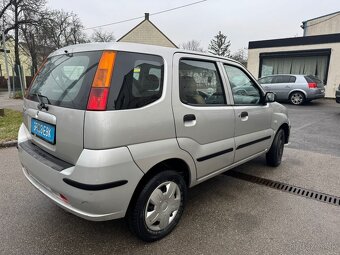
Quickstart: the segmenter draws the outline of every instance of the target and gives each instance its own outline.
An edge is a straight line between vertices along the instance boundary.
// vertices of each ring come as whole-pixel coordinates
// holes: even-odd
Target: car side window
[[[290,81],[290,76],[280,75],[281,76],[277,76],[276,83],[289,83]]]
[[[216,63],[204,61],[188,59],[181,59],[179,63],[179,84],[180,100],[185,104],[196,105],[200,106],[213,105],[226,105],[226,100],[225,95],[219,73],[217,69]]]
[[[233,96],[234,100],[234,104],[239,105],[255,105],[260,104],[261,100],[261,94],[260,90],[253,80],[241,69],[235,66],[228,65],[224,65],[225,70],[227,74],[232,91]]]
[[[152,103],[159,99],[162,94],[164,71],[164,66],[163,59],[158,56],[136,53],[122,52],[118,52],[115,63],[113,77],[111,82],[112,84],[110,92],[110,102],[114,102],[113,106],[109,105],[115,110],[130,109],[139,108]]]
[[[276,83],[294,83],[296,79],[296,77],[288,75],[278,75],[274,77],[273,78],[273,84]]]
[[[261,78],[258,80],[260,84],[268,84],[272,83],[272,81],[273,77],[265,77]]]

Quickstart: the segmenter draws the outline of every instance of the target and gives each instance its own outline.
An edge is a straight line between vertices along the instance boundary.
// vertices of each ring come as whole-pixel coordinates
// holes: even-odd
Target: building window
[[[271,75],[282,74],[295,74],[312,75],[317,77],[325,83],[327,82],[328,71],[330,52],[312,52],[288,52],[268,53],[260,55],[261,62],[260,71],[260,77]]]

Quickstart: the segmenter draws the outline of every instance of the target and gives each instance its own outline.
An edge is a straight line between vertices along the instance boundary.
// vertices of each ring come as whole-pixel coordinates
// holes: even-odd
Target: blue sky
[[[333,12],[340,11],[340,0],[283,0],[279,1],[267,0],[248,1],[244,0],[231,1],[215,0],[209,0],[202,3],[162,14],[151,16],[150,20],[172,40],[177,45],[192,39],[198,40],[206,50],[210,41],[220,30],[227,35],[232,44],[231,48],[233,52],[240,48],[248,46],[248,41],[289,37],[302,36],[302,31],[300,27],[302,21]],[[62,9],[76,13],[81,19],[85,27],[89,27],[136,17],[143,16],[145,12],[151,13],[191,3],[197,0],[127,0],[123,1],[119,0],[48,0],[48,7],[55,9]],[[140,19],[103,28],[103,30],[112,31],[117,39],[123,35],[143,19]]]

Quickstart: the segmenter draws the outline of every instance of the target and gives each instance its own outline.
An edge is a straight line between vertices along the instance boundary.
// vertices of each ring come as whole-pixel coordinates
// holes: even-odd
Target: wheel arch
[[[297,92],[301,92],[305,97],[305,99],[307,99],[307,95],[306,91],[305,91],[301,89],[293,89],[293,90],[289,92],[288,96],[288,100],[290,100],[290,97],[292,93]]]
[[[129,213],[130,212],[132,207],[136,201],[142,189],[150,179],[160,172],[168,170],[172,170],[177,172],[181,175],[182,175],[184,179],[187,186],[188,187],[190,187],[191,183],[191,174],[189,165],[182,159],[178,158],[170,158],[161,161],[156,164],[149,169],[144,175],[139,182],[133,194],[128,207],[127,213]]]
[[[279,128],[278,130],[283,129],[283,130],[285,134],[285,143],[286,145],[289,141],[290,131],[289,125],[287,123],[283,123]]]

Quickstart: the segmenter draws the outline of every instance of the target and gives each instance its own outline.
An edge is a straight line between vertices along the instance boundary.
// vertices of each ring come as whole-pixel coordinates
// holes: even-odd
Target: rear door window
[[[97,51],[95,52],[87,52],[75,53],[55,56],[48,58],[42,69],[36,77],[33,82],[27,97],[28,99],[39,102],[39,99],[44,102],[53,105],[70,108],[79,109],[86,109],[89,93],[102,51]],[[38,100],[38,95],[40,95]]]
[[[278,76],[273,77],[273,83],[294,83],[296,79],[294,76],[286,75],[276,75]]]
[[[162,95],[164,75],[164,66],[163,59],[159,56],[145,54],[126,52],[117,52],[110,92],[108,104],[108,110],[118,110],[139,108],[157,101]]]

